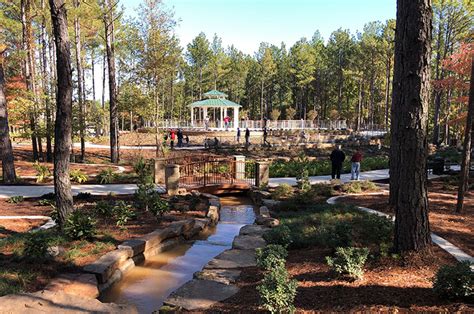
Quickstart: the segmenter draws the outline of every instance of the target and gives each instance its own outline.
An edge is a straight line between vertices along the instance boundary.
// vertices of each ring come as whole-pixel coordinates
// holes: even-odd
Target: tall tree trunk
[[[118,163],[119,159],[119,149],[118,142],[119,138],[118,127],[118,115],[116,85],[115,69],[114,28],[114,15],[113,17],[114,7],[113,0],[105,0],[104,5],[104,21],[106,36],[106,46],[107,60],[109,79],[109,96],[110,118],[110,141],[111,163]]]
[[[14,183],[16,176],[14,164],[14,159],[12,146],[9,134],[8,115],[7,104],[5,92],[5,80],[3,66],[3,58],[4,51],[0,51],[0,152],[2,164],[2,175],[4,183]]]
[[[80,151],[80,162],[84,162],[85,158],[85,132],[84,109],[84,101],[83,80],[84,74],[82,63],[82,52],[80,28],[80,23],[78,15],[79,7],[80,3],[79,0],[74,0],[74,5],[76,12],[74,19],[75,46],[76,67],[77,71],[78,102],[79,108],[79,130],[81,150]]]
[[[102,109],[105,109],[105,88],[106,80],[107,58],[107,54],[105,51],[103,56],[102,77],[102,88],[101,103]]]
[[[95,103],[96,98],[96,94],[95,77],[95,50],[93,47],[91,50],[91,63],[92,81],[92,88],[93,100]]]
[[[468,190],[469,182],[469,175],[471,156],[472,146],[472,134],[474,130],[473,120],[474,116],[474,62],[471,62],[471,69],[470,88],[468,109],[468,113],[466,119],[464,142],[463,156],[462,160],[460,178],[458,189],[458,194],[457,201],[456,212],[461,213],[463,210],[463,204],[465,192]]]
[[[72,134],[72,89],[73,91],[70,49],[67,20],[66,7],[64,0],[49,0],[51,12],[51,16],[55,38],[57,61],[57,85],[55,133],[54,158],[54,182],[56,198],[56,204],[59,215],[59,224],[62,229],[68,216],[73,210],[73,200],[69,175],[70,165],[70,149],[72,142],[71,138]]]
[[[390,94],[391,74],[391,57],[389,57],[387,61],[386,70],[386,76],[385,97],[385,129],[388,130],[389,128],[389,118],[390,98]]]
[[[22,27],[22,50],[26,53],[26,57],[23,62],[23,73],[26,82],[27,88],[31,93],[35,93],[34,89],[32,69],[31,67],[32,63],[30,61],[32,44],[31,41],[32,37],[31,22],[31,4],[30,0],[21,0],[20,5],[20,11]],[[33,159],[37,161],[39,157],[38,152],[38,144],[37,146],[36,132],[35,111],[34,109],[29,113],[30,126],[32,145]]]
[[[430,229],[428,217],[427,180],[426,164],[427,152],[427,129],[429,94],[430,64],[431,21],[432,17],[430,0],[397,0],[397,15],[395,43],[395,58],[391,115],[390,188],[390,204],[396,214],[395,227],[394,249],[399,252],[412,251],[419,251],[426,248],[430,245]]]
[[[359,88],[358,105],[357,109],[356,126],[356,131],[359,131],[361,122],[362,107],[363,93],[363,81],[362,74],[359,80]]]
[[[48,72],[48,55],[47,48],[48,44],[46,40],[46,13],[42,13],[40,39],[42,50],[42,76],[43,94],[45,106],[46,133],[46,158],[47,162],[53,162],[52,153],[52,142],[51,135],[52,131],[51,126],[51,99],[50,84],[49,82],[51,79]],[[41,7],[44,12],[45,4],[45,0],[41,0]]]

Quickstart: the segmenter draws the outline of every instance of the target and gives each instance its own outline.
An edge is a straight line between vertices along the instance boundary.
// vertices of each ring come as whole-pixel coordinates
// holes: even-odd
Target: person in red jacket
[[[174,142],[176,138],[176,134],[174,130],[172,129],[170,132],[170,148],[173,149],[174,149]]]
[[[351,159],[351,180],[359,180],[360,172],[360,163],[362,160],[362,155],[360,151],[358,150],[356,150]]]

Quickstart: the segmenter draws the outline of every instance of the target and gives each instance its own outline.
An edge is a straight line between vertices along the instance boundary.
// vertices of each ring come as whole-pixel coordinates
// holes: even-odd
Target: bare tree
[[[3,47],[0,47],[1,51],[0,52],[0,152],[2,164],[2,171],[3,181],[6,183],[13,183],[16,178],[14,163],[14,159],[12,147],[11,142],[9,135],[8,116],[7,104],[5,92],[5,80],[3,67],[4,51]]]
[[[461,213],[463,210],[463,204],[465,192],[468,190],[469,178],[470,163],[471,159],[472,143],[473,121],[474,117],[474,85],[473,81],[474,77],[474,62],[471,62],[471,70],[470,87],[469,98],[468,111],[466,119],[465,132],[464,143],[463,156],[462,160],[460,178],[458,190],[458,196],[457,201],[456,212]]]
[[[73,91],[70,49],[68,30],[66,6],[63,0],[49,0],[55,40],[56,50],[57,84],[57,94],[56,101],[57,105],[55,127],[54,164],[54,182],[56,197],[56,204],[59,214],[59,223],[62,228],[68,216],[73,210],[73,201],[69,174],[70,166],[70,150],[72,142],[71,138],[72,132],[72,89]]]
[[[395,55],[391,117],[390,186],[390,204],[396,214],[394,246],[398,252],[423,250],[431,244],[428,214],[427,183],[426,161],[427,157],[427,136],[428,104],[429,100],[431,23],[432,16],[430,0],[397,0],[397,13],[395,43]]]

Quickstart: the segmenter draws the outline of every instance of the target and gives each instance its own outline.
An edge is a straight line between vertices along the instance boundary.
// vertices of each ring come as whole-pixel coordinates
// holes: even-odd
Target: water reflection
[[[143,265],[134,268],[118,283],[112,287],[101,296],[101,301],[108,302],[134,304],[138,309],[140,313],[150,313],[160,308],[167,297],[175,290],[188,281],[192,279],[194,273],[202,269],[211,259],[230,247],[234,238],[239,232],[240,228],[244,225],[253,223],[255,216],[252,205],[242,205],[242,203],[251,204],[248,200],[234,197],[226,198],[220,199],[223,206],[221,210],[221,219],[218,225],[202,234],[191,244],[183,244],[169,251],[160,254],[145,261]]]

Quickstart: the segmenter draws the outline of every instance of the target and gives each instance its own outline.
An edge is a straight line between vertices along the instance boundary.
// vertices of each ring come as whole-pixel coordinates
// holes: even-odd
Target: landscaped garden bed
[[[196,194],[172,197],[164,196],[143,188],[134,195],[121,195],[93,196],[84,192],[75,197],[75,211],[67,220],[63,233],[56,227],[48,230],[33,232],[27,232],[38,225],[38,221],[34,219],[34,225],[9,232],[10,220],[0,220],[0,225],[5,224],[5,228],[0,231],[4,235],[0,242],[0,296],[12,293],[35,291],[46,286],[51,279],[61,273],[76,273],[81,271],[82,267],[95,261],[105,253],[115,250],[118,245],[126,240],[142,237],[158,229],[162,229],[178,221],[188,221],[192,218],[205,218],[207,211],[207,200]],[[0,200],[0,215],[17,216],[48,216],[56,218],[52,193],[40,198],[8,200]]]
[[[281,274],[276,277],[267,277],[274,272],[257,267],[245,268],[237,283],[241,289],[238,294],[214,306],[209,312],[220,311],[238,312],[243,311],[256,312],[275,305],[264,301],[259,295],[268,297],[268,293],[262,295],[262,287],[269,278],[279,278],[274,281],[275,297],[283,304],[290,299],[292,281],[297,280],[296,296],[294,300],[295,311],[374,311],[420,311],[449,312],[458,311],[471,312],[474,308],[465,300],[450,300],[445,297],[437,295],[433,289],[433,279],[442,265],[458,265],[453,257],[435,245],[421,254],[399,255],[391,252],[393,226],[391,221],[385,218],[363,212],[348,206],[318,204],[309,209],[296,211],[279,211],[273,213],[280,221],[281,225],[263,236],[269,242],[289,247],[286,262],[287,279]],[[352,257],[349,268],[338,268],[333,265],[346,265],[336,258],[341,250]]]

